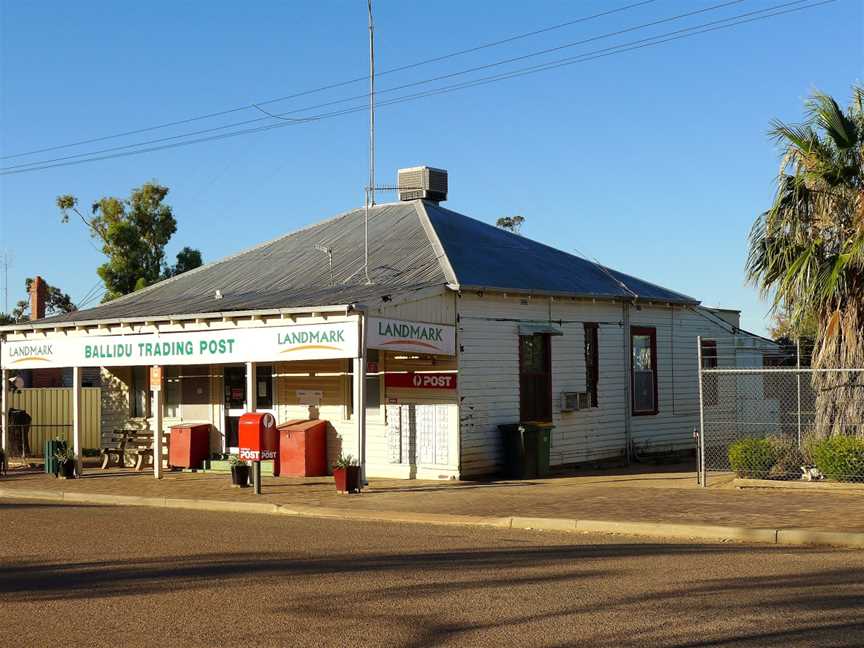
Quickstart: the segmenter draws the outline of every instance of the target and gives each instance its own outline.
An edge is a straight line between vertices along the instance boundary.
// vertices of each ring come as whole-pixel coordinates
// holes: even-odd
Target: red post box
[[[240,418],[238,431],[239,441],[239,459],[255,462],[271,459],[278,461],[279,439],[275,419],[271,413],[244,413]]]

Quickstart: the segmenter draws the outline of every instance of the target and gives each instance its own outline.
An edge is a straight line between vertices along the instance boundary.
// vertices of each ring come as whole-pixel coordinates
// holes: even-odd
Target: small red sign
[[[419,389],[445,389],[452,390],[457,388],[457,374],[453,373],[389,373],[385,375],[385,383],[386,387],[396,388]]]

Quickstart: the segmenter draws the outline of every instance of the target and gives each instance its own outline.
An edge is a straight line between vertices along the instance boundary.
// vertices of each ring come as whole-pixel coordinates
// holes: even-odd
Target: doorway
[[[225,435],[225,448],[226,452],[236,451],[238,446],[238,429],[240,416],[246,412],[246,366],[225,366],[223,380],[224,389]]]

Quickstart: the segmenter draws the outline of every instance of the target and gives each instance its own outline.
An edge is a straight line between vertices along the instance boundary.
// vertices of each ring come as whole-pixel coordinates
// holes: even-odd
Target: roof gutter
[[[343,305],[332,305],[288,308],[233,311],[226,311],[159,316],[118,318],[65,321],[61,322],[39,321],[10,325],[0,326],[0,333],[11,332],[22,332],[46,329],[76,328],[122,324],[130,324],[203,320],[218,320],[234,318],[288,315],[313,312],[340,313],[348,314],[358,308],[354,303]]]
[[[562,291],[532,290],[521,288],[513,288],[491,287],[476,285],[462,285],[455,288],[447,287],[456,290],[488,293],[552,297],[559,297],[616,302],[650,304],[700,305],[700,301],[690,298],[683,297],[679,299],[666,299],[641,297],[626,297],[618,295],[596,295]]]

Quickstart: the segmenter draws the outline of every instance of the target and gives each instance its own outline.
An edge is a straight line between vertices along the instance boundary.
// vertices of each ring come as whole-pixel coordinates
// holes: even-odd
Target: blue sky
[[[766,134],[771,118],[799,121],[805,96],[816,87],[847,102],[850,84],[862,78],[864,31],[861,0],[839,0],[833,4],[615,56],[380,109],[378,113],[378,180],[392,184],[397,167],[429,164],[450,170],[450,208],[489,222],[503,215],[523,214],[525,235],[569,251],[582,251],[615,268],[696,297],[708,305],[741,308],[744,326],[763,333],[768,307],[743,280],[747,234],[755,216],[770,204],[778,154]],[[363,75],[368,67],[364,0],[318,0],[314,2],[21,2],[0,0],[0,145],[5,156],[263,101]],[[360,204],[367,171],[367,114],[361,113],[181,148],[0,178],[0,249],[11,250],[10,303],[22,297],[24,278],[38,273],[79,300],[99,281],[94,269],[103,261],[80,223],[61,224],[54,202],[57,194],[74,193],[84,206],[105,195],[122,196],[152,178],[167,186],[179,228],[168,249],[171,256],[184,244],[200,248],[209,261]],[[441,1],[433,3],[376,1],[377,60],[381,71],[629,4],[635,0],[538,1],[533,3]],[[719,0],[659,0],[630,10],[378,79],[383,89],[587,38],[723,2]],[[590,51],[782,3],[747,0],[723,9],[491,70],[488,74]],[[106,148],[262,116],[250,109],[221,118],[4,162],[0,166]],[[363,93],[364,84],[358,84],[267,106],[270,111],[287,111]]]

